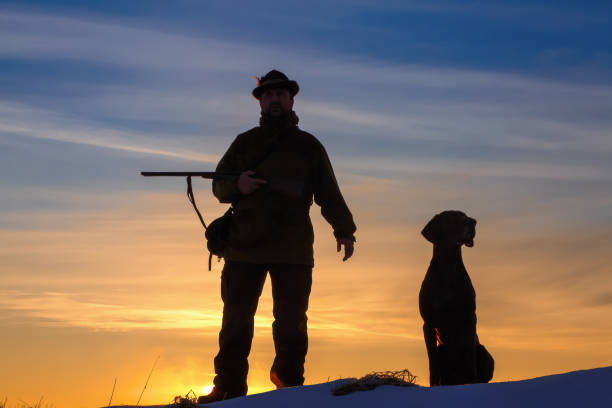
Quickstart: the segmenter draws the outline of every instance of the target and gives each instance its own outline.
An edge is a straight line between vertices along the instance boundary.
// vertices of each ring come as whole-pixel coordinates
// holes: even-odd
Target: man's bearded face
[[[276,89],[269,89],[262,92],[260,100],[259,100],[262,111],[270,116],[277,117],[290,112],[293,107],[294,99],[286,88],[278,88]]]

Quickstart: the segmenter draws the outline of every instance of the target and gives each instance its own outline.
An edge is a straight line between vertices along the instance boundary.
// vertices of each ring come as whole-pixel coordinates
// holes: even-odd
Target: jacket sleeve
[[[323,146],[319,145],[320,151],[320,155],[315,171],[313,187],[314,199],[315,203],[321,207],[321,212],[323,216],[333,228],[333,233],[336,238],[348,238],[355,241],[354,235],[356,228],[352,215],[342,195],[335,177],[330,160]]]
[[[240,195],[237,185],[237,180],[213,180],[212,186],[213,193],[221,203],[231,203],[237,201]],[[239,138],[236,138],[219,162],[216,168],[215,172],[236,172],[240,170],[236,161],[236,152]]]

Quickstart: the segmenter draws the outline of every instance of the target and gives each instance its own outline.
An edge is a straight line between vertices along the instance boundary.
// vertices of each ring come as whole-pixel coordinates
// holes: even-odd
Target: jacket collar
[[[293,111],[290,112],[278,117],[273,117],[266,114],[262,112],[260,119],[260,126],[265,129],[278,130],[282,130],[294,127],[298,125],[299,119],[295,112]]]

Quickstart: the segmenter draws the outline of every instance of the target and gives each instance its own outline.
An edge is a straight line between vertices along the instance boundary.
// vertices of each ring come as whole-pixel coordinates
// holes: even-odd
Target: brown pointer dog
[[[434,244],[433,257],[421,287],[419,298],[420,313],[424,321],[423,327],[429,362],[431,386],[465,384],[491,381],[495,362],[484,346],[480,345],[476,331],[476,311],[475,291],[462,260],[461,250],[462,244],[472,248],[474,241],[476,220],[459,211],[443,211],[432,218],[422,231],[422,235],[429,241]]]

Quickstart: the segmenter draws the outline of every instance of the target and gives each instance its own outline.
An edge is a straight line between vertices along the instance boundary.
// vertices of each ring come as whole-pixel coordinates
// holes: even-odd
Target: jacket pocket
[[[255,246],[273,234],[277,229],[282,219],[282,214],[275,212],[268,208],[243,208],[241,209],[236,209],[232,218],[229,239],[229,245],[237,248]]]

